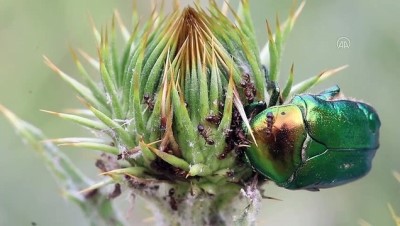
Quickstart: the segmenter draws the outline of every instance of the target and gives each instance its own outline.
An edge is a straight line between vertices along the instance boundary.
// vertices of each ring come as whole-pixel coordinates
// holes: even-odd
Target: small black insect
[[[256,89],[254,83],[251,81],[250,76],[248,73],[244,73],[242,77],[243,77],[242,82],[241,80],[240,84],[244,90],[244,94],[249,103],[253,102],[256,94]]]
[[[168,197],[170,198],[169,202],[171,209],[175,211],[178,210],[178,205],[177,201],[175,197],[175,190],[176,189],[172,188],[168,191]]]
[[[217,125],[219,125],[221,121],[221,115],[219,114],[212,114],[210,115],[205,118],[207,122],[208,121],[210,123]]]
[[[266,133],[268,137],[272,132],[272,129],[274,121],[274,116],[272,112],[268,112],[266,116],[266,122],[267,124]]]
[[[132,158],[132,156],[140,151],[141,151],[139,147],[134,147],[136,148],[133,148],[129,150],[125,150],[121,152],[121,153],[117,155],[117,160],[125,160],[131,158]]]
[[[116,183],[114,187],[114,189],[109,195],[108,193],[108,198],[111,199],[113,199],[117,197],[122,193],[121,189],[121,185],[118,183]]]
[[[205,129],[205,127],[203,125],[199,124],[197,128],[199,133],[205,140],[208,145],[214,145],[215,143],[215,141],[210,138],[209,135],[209,130]]]
[[[154,102],[153,97],[152,97],[148,94],[144,94],[143,99],[145,104],[148,106],[149,110],[153,110],[154,108]]]

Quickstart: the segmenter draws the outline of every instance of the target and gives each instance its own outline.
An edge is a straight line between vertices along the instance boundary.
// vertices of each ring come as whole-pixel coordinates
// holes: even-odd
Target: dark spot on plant
[[[114,189],[108,196],[109,199],[113,199],[117,197],[121,194],[121,185],[118,183],[117,182],[114,186]]]
[[[85,199],[91,199],[95,197],[98,193],[98,189],[93,189],[85,193],[84,194]]]

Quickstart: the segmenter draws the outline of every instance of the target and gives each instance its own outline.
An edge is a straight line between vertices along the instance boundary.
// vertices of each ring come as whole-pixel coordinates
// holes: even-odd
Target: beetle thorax
[[[253,129],[253,133],[258,143],[258,147],[253,147],[252,150],[257,150],[256,157],[262,159],[262,166],[266,168],[264,171],[266,176],[276,181],[284,182],[292,176],[298,166],[301,162],[301,150],[306,136],[306,132],[302,113],[298,107],[294,105],[288,105],[269,108],[262,112],[250,122]]]

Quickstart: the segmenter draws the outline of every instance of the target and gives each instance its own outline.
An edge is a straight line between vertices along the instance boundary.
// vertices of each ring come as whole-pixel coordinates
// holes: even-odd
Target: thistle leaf
[[[163,152],[151,146],[147,146],[153,153],[163,160],[168,163],[185,171],[189,171],[190,167],[189,163],[188,163],[184,160],[175,156],[176,155],[169,154],[165,152]]]
[[[252,53],[259,53],[258,45],[257,44],[254,26],[251,16],[249,1],[250,0],[241,0],[237,14],[239,19],[238,22],[239,25],[242,33],[246,35],[246,39],[247,39],[245,44],[244,47],[249,46]]]
[[[96,98],[101,104],[104,107],[109,110],[106,99],[103,92],[101,91],[97,85],[89,75],[85,68],[84,67],[79,60],[75,51],[71,48],[70,47],[70,51],[76,65],[79,71],[82,78],[85,82],[90,90],[91,90],[93,94]]]
[[[396,225],[399,226],[400,226],[400,216],[398,216],[395,212],[393,208],[389,203],[388,206],[388,207],[393,219],[394,220]]]
[[[339,72],[343,70],[349,66],[347,65],[346,65],[333,69],[325,71],[316,76],[312,77],[297,84],[293,86],[289,95],[289,96],[293,96],[297,94],[302,93],[310,89],[322,81]]]
[[[286,100],[289,95],[292,88],[293,83],[294,79],[294,64],[292,64],[289,75],[287,82],[283,90],[281,95],[282,101],[283,103]]]
[[[147,145],[147,144],[144,143],[142,139],[139,142],[140,149],[143,155],[143,157],[147,165],[150,165],[152,161],[154,161],[156,159],[156,155],[151,151],[150,150]]]
[[[161,89],[157,96],[153,109],[151,110],[150,117],[146,120],[147,122],[145,134],[146,141],[151,142],[152,142],[159,139],[160,138],[161,130],[160,131],[161,125],[161,116],[162,94],[162,90]],[[148,105],[147,109],[150,111]]]
[[[209,105],[210,113],[215,115],[219,114],[219,88],[218,82],[220,74],[216,60],[216,59],[215,55],[212,55],[212,63],[208,66],[211,68],[210,83],[209,90]]]
[[[94,58],[84,51],[80,49],[78,49],[79,54],[93,67],[96,71],[100,71],[100,62]]]
[[[197,89],[199,93],[199,100],[198,98],[199,104],[199,116],[200,122],[204,120],[207,116],[209,113],[209,105],[208,84],[209,84],[206,66],[206,52],[205,54],[206,49],[204,47],[203,51],[204,51],[201,55],[201,53],[197,51],[197,56],[196,58],[198,59],[197,66],[197,72],[199,81],[199,85]],[[200,62],[202,57],[203,57],[203,62]]]
[[[207,176],[213,173],[212,168],[211,170],[210,165],[200,164],[196,164],[191,166],[190,165],[190,169],[188,174],[191,176]]]
[[[115,19],[115,14],[114,14],[112,19],[111,32],[110,31],[111,37],[109,46],[110,50],[110,58],[109,63],[111,68],[108,70],[112,70],[114,74],[117,88],[118,87],[121,87],[123,84],[123,79],[124,81],[123,75],[120,71],[119,66],[120,68],[118,57],[118,53],[116,41],[117,41],[116,38],[115,23],[116,17]]]
[[[226,96],[224,105],[224,109],[223,116],[221,120],[220,124],[218,128],[218,134],[224,134],[225,132],[226,131],[230,129],[230,126],[232,118],[232,113],[233,105],[234,93],[233,95],[234,89],[234,84],[232,76],[228,85],[228,88],[226,92]]]
[[[91,24],[93,34],[95,39],[98,46],[100,46],[101,42],[102,39],[101,34],[96,27],[95,23],[92,17],[90,16],[89,15],[89,20]]]
[[[108,198],[102,192],[98,192],[90,196],[86,196],[81,193],[79,189],[89,186],[92,182],[82,174],[76,166],[52,143],[47,141],[42,141],[47,139],[40,130],[24,121],[20,119],[10,111],[1,105],[0,106],[0,111],[11,123],[22,138],[26,140],[28,144],[34,148],[45,162],[49,170],[54,176],[63,192],[66,197],[78,204],[89,220],[92,225],[113,225],[122,226],[123,224],[120,220]]]
[[[107,180],[104,180],[91,185],[88,187],[80,191],[81,194],[86,195],[91,193],[92,192],[96,191],[96,190],[101,188],[107,185],[109,185],[115,182],[113,179],[108,178]]]
[[[50,142],[51,142],[55,144],[70,143],[74,143],[86,142],[102,144],[110,143],[104,140],[105,139],[95,138],[77,137],[68,137],[66,138],[62,138],[52,139],[44,140]]]
[[[117,169],[101,173],[100,175],[104,175],[113,177],[116,175],[125,175],[139,177],[143,177],[143,175],[146,170],[145,168],[141,167],[129,167],[125,168]]]
[[[131,36],[129,32],[122,19],[118,10],[114,10],[114,15],[116,22],[120,29],[120,31],[125,41],[127,42],[129,41]]]
[[[190,163],[198,163],[203,162],[203,158],[200,151],[192,151],[195,150],[200,150],[199,146],[200,148],[198,137],[195,131],[184,102],[182,101],[174,84],[171,84],[172,88],[172,98],[172,103],[174,111],[174,125],[176,133],[175,136],[179,145],[181,148],[183,157]]]
[[[95,115],[90,110],[86,109],[69,108],[68,108],[64,110],[65,112],[66,113],[75,115],[80,116],[86,116],[91,118],[95,118]]]
[[[115,131],[118,135],[117,137],[121,138],[122,141],[126,144],[128,149],[134,147],[135,145],[134,140],[130,137],[132,137],[130,133],[125,130],[120,124],[110,118],[102,112],[92,106],[88,105],[87,107],[93,112],[96,117],[106,125],[113,131]]]
[[[109,129],[106,125],[98,121],[97,121],[83,117],[71,114],[60,113],[51,111],[43,110],[40,111],[51,114],[59,117],[63,119],[69,120],[74,122],[85,127],[100,131],[104,131]]]
[[[109,145],[97,143],[89,142],[79,142],[77,143],[62,143],[58,145],[61,146],[69,146],[71,147],[84,148],[99,151],[110,154],[114,155],[118,155],[119,153],[119,149],[115,147]]]
[[[112,78],[109,73],[103,60],[104,60],[103,58],[100,62],[100,72],[106,93],[109,97],[109,100],[112,107],[112,111],[115,117],[122,120],[123,116],[122,109],[120,103],[117,93],[117,90]],[[94,105],[97,106],[99,105]]]
[[[86,100],[90,103],[95,105],[98,106],[102,104],[96,99],[91,90],[74,79],[62,71],[56,66],[45,56],[43,56],[44,60],[48,67],[52,69],[55,72],[60,75],[60,77],[72,87]]]
[[[269,68],[269,72],[270,80],[274,82],[275,82],[279,79],[278,78],[279,73],[278,73],[280,61],[280,53],[278,47],[275,42],[274,39],[272,31],[268,22],[267,20],[266,23],[266,24],[268,35],[269,59],[269,64],[268,62]]]
[[[400,184],[400,173],[396,171],[394,171],[393,174],[394,176],[398,181]]]
[[[269,68],[269,74],[271,82],[277,82],[279,77],[279,71],[281,60],[282,54],[286,40],[289,34],[293,28],[294,24],[301,12],[305,4],[304,0],[300,5],[296,11],[292,10],[291,14],[285,23],[281,27],[278,16],[276,18],[276,33],[274,36],[269,25],[268,20],[267,23],[268,41],[263,48],[260,54],[261,63]]]
[[[140,92],[141,88],[140,87],[141,75],[143,63],[144,51],[144,45],[138,48],[139,53],[138,56],[138,62],[137,67],[132,73],[132,78],[126,83],[130,86],[125,90],[129,90],[128,97],[128,104],[129,102],[128,111],[133,113],[128,113],[128,117],[133,117],[134,122],[132,125],[133,128],[129,127],[130,131],[133,131],[137,136],[135,137],[139,137],[145,134],[144,133],[145,127],[142,114],[143,110],[141,105]],[[147,41],[143,42],[147,44]]]

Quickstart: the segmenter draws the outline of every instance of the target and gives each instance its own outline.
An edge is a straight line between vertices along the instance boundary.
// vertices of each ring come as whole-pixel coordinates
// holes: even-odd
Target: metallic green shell
[[[318,95],[306,94],[295,96],[289,104],[268,108],[249,121],[258,144],[253,143],[246,153],[248,160],[256,170],[279,185],[291,189],[308,189],[313,190],[341,185],[350,182],[363,176],[370,170],[372,160],[379,145],[379,136],[380,120],[375,110],[370,106],[361,102],[344,99],[335,99],[339,92],[339,87],[334,87]],[[276,112],[285,112],[283,116]]]
[[[246,151],[246,155],[252,166],[258,171],[267,177],[279,184],[286,183],[296,170],[301,164],[301,154],[302,146],[306,138],[306,129],[302,117],[302,113],[298,107],[294,105],[285,105],[287,106],[271,107],[260,113],[250,122],[257,144],[251,144],[251,147]],[[268,115],[273,115],[273,124],[268,122]]]

